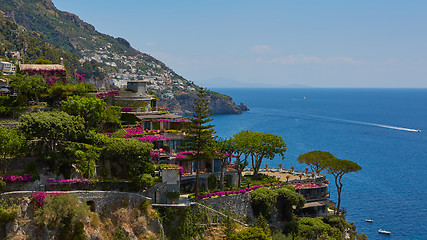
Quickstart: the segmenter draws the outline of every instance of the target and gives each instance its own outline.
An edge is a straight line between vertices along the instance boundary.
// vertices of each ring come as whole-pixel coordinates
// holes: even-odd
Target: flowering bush
[[[130,112],[134,109],[131,107],[122,107],[122,111],[125,112]]]
[[[166,122],[172,121],[169,119],[157,119],[157,121]]]
[[[76,74],[76,79],[82,82],[84,81],[85,74]]]
[[[315,188],[320,187],[323,185],[321,184],[297,184],[293,186],[297,189]]]
[[[75,178],[77,179],[63,179],[61,180],[49,179],[45,180],[48,182],[55,183],[68,183],[85,182],[89,182],[92,180],[90,179],[79,179]]]
[[[283,183],[274,183],[259,185],[253,186],[251,187],[233,191],[221,191],[212,193],[208,193],[203,195],[196,196],[196,199],[201,199],[214,197],[229,196],[227,195],[241,194],[249,192],[262,187],[275,187],[283,185],[292,185],[289,183],[285,183],[281,182]],[[323,185],[321,184],[298,184],[294,185],[295,189],[311,188],[315,188],[320,187]]]
[[[151,142],[164,140],[168,140],[171,139],[166,137],[160,136],[154,136],[148,135],[148,136],[136,138],[141,141],[146,141]]]
[[[160,150],[154,150],[150,152],[150,156],[153,161],[157,162],[161,154],[162,153],[166,152],[162,149]]]
[[[283,185],[287,185],[290,183],[269,183],[271,184],[266,184],[253,186],[251,187],[233,191],[221,191],[212,193],[208,193],[203,195],[196,196],[196,199],[201,199],[214,197],[229,196],[229,195],[242,194],[249,192],[262,187],[275,187]]]
[[[118,95],[119,93],[119,91],[115,90],[107,92],[105,92],[96,94],[96,96],[95,94],[96,98],[100,98],[102,99],[106,98],[110,96]]]
[[[25,176],[3,176],[3,181],[10,183],[17,182],[27,182],[31,181],[32,176],[28,174],[23,175]]]
[[[43,206],[44,203],[46,198],[49,197],[54,197],[54,198],[60,195],[68,194],[69,193],[55,192],[33,192],[31,196],[36,205],[39,207]]]
[[[176,159],[177,160],[182,160],[186,159],[188,155],[193,155],[194,157],[195,153],[196,152],[181,152],[177,154]]]

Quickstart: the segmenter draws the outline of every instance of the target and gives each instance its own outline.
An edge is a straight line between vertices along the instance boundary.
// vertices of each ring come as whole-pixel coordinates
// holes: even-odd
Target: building
[[[16,71],[16,66],[13,64],[9,62],[0,62],[0,70],[3,75],[14,75]]]
[[[66,81],[66,71],[65,67],[61,64],[19,64],[20,70],[23,74],[34,75],[39,75],[45,78],[47,83],[51,85],[55,84],[56,83],[61,82],[65,83]]]

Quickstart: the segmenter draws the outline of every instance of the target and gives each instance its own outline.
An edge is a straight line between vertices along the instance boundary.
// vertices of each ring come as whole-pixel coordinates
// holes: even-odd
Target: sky
[[[252,0],[218,0],[214,1],[186,0],[123,0],[119,1],[107,0],[52,0],[58,9],[76,14],[83,20],[93,25],[98,32],[127,39],[133,47],[162,61],[179,75],[204,87],[309,87],[366,88],[427,88],[427,0],[370,0],[348,1],[336,0],[310,1],[270,0],[266,1]]]

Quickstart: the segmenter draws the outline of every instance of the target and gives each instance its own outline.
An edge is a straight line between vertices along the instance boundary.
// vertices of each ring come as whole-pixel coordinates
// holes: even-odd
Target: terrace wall
[[[234,214],[245,217],[252,218],[254,217],[251,202],[251,196],[249,192],[244,194],[240,194],[211,198],[207,198],[200,200],[200,202],[211,207],[216,210],[220,210],[218,209],[229,211]]]

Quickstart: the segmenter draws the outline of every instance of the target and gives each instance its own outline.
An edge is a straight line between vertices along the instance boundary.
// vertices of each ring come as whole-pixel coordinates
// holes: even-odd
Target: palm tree
[[[283,165],[281,162],[279,165],[279,169],[281,170]]]
[[[290,167],[293,173],[294,170],[296,168],[293,166]]]
[[[300,181],[301,179],[302,181],[303,174],[299,174]]]
[[[289,180],[290,176],[288,175],[286,175],[287,182],[289,182]]]
[[[309,168],[305,168],[306,175],[308,172]]]

